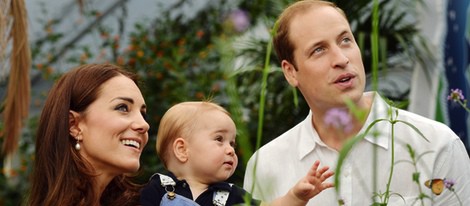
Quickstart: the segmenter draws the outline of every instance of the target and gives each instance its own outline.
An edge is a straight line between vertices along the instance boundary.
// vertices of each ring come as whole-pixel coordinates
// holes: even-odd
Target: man
[[[372,125],[366,136],[355,145],[342,164],[342,172],[337,175],[340,181],[338,192],[334,190],[325,190],[309,201],[308,205],[337,205],[339,204],[360,206],[371,205],[374,201],[394,205],[459,205],[459,199],[463,205],[470,205],[470,160],[460,139],[445,125],[403,110],[392,108],[375,92],[364,92],[365,84],[365,73],[360,52],[344,12],[333,4],[325,1],[306,0],[297,2],[285,9],[278,19],[278,29],[273,40],[276,52],[280,60],[284,75],[289,84],[299,89],[309,105],[310,112],[306,119],[288,131],[262,147],[253,155],[247,166],[244,184],[244,188],[253,194],[254,198],[269,200],[286,193],[309,168],[314,161],[320,160],[322,164],[335,168],[339,157],[339,153],[347,141],[356,136],[365,132]],[[358,110],[363,111],[366,115],[365,119],[353,118],[341,129],[332,126],[324,120],[329,117],[328,112],[337,109],[352,113],[345,104],[347,100],[354,103]],[[446,188],[437,196],[439,183],[446,182],[456,184],[451,187],[456,193]],[[421,132],[422,136],[407,124],[402,122],[410,123]],[[413,150],[415,156],[410,155],[409,148]],[[425,181],[429,187],[434,187],[434,192],[429,188],[425,186]],[[393,124],[387,120],[400,120]],[[384,121],[373,122],[379,119]]]

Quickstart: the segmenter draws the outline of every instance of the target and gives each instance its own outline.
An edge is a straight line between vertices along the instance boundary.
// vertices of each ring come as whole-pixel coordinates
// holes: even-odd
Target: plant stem
[[[394,164],[395,160],[394,155],[395,150],[394,137],[394,127],[396,122],[392,121],[391,122],[391,165],[390,172],[387,184],[384,200],[384,204],[387,205],[390,197],[390,187],[394,170]]]
[[[377,92],[378,84],[378,62],[379,56],[378,52],[379,52],[378,44],[379,34],[378,30],[379,20],[378,10],[379,8],[378,0],[374,0],[373,4],[372,19],[372,27],[371,42],[372,64],[372,89]],[[377,165],[378,167],[377,158],[377,149],[378,148],[374,147],[373,152],[372,159],[373,157],[373,191],[376,192],[377,190]],[[374,197],[372,202],[376,202]]]
[[[460,205],[463,206],[463,204],[460,199],[456,192],[454,191],[456,190],[452,190],[452,191],[456,197]]]
[[[463,103],[465,102],[462,102],[460,99],[457,101],[462,107],[463,108],[469,113],[470,113],[470,109],[466,106],[467,105]]]
[[[270,61],[270,57],[272,49],[272,38],[276,31],[277,31],[277,27],[278,23],[276,22],[270,36],[271,38],[267,46],[262,78],[260,96],[259,105],[258,120],[258,124],[255,151],[259,149],[261,145],[261,141],[263,129],[264,117],[264,113],[267,85],[267,80],[269,72],[270,67],[269,63]],[[253,176],[255,176],[255,172],[257,165],[258,161],[258,157],[256,154],[256,157],[253,169]],[[254,191],[255,182],[251,186],[251,191]]]

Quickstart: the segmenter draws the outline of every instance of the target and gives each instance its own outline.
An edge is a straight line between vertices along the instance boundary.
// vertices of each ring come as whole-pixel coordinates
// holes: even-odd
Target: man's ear
[[[288,61],[286,60],[282,60],[281,65],[282,70],[285,77],[288,82],[291,86],[296,87],[298,86],[297,75],[297,71],[294,65]]]
[[[173,143],[173,152],[176,158],[182,163],[183,163],[187,162],[188,158],[188,153],[187,142],[184,138],[178,137]]]
[[[69,113],[69,132],[71,136],[76,137],[80,134],[81,130],[79,127],[79,124],[80,114],[74,111],[70,110]]]

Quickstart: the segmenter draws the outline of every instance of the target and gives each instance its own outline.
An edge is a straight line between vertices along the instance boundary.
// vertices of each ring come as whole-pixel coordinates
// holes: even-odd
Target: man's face
[[[296,68],[294,70],[294,64],[285,60],[281,63],[285,77],[292,86],[298,87],[307,101],[310,107],[314,111],[325,111],[330,108],[335,107],[343,107],[345,99],[350,99],[355,102],[360,99],[365,87],[365,74],[359,47],[358,47],[346,18],[335,9],[328,6],[319,6],[321,7],[311,8],[306,13],[297,14],[291,22],[289,29],[289,38],[294,46],[294,56]]]

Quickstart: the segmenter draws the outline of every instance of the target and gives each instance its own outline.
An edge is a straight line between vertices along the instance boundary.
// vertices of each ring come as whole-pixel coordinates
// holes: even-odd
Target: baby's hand
[[[313,165],[311,169],[306,176],[299,181],[291,190],[295,196],[297,198],[304,201],[308,202],[312,198],[324,190],[330,188],[334,186],[334,183],[323,182],[334,174],[334,172],[329,170],[329,166],[324,166],[318,170],[320,163],[317,159]]]
[[[276,199],[268,205],[273,206],[283,206],[287,205],[292,206],[303,206],[307,204],[309,200],[322,191],[326,189],[334,186],[333,183],[325,183],[324,181],[330,177],[334,174],[332,171],[328,171],[329,167],[325,166],[319,169],[318,168],[320,162],[316,161],[313,165],[311,169],[306,176],[299,181],[294,187],[289,190],[287,194],[281,197]],[[262,205],[266,205],[266,203],[262,203]]]

